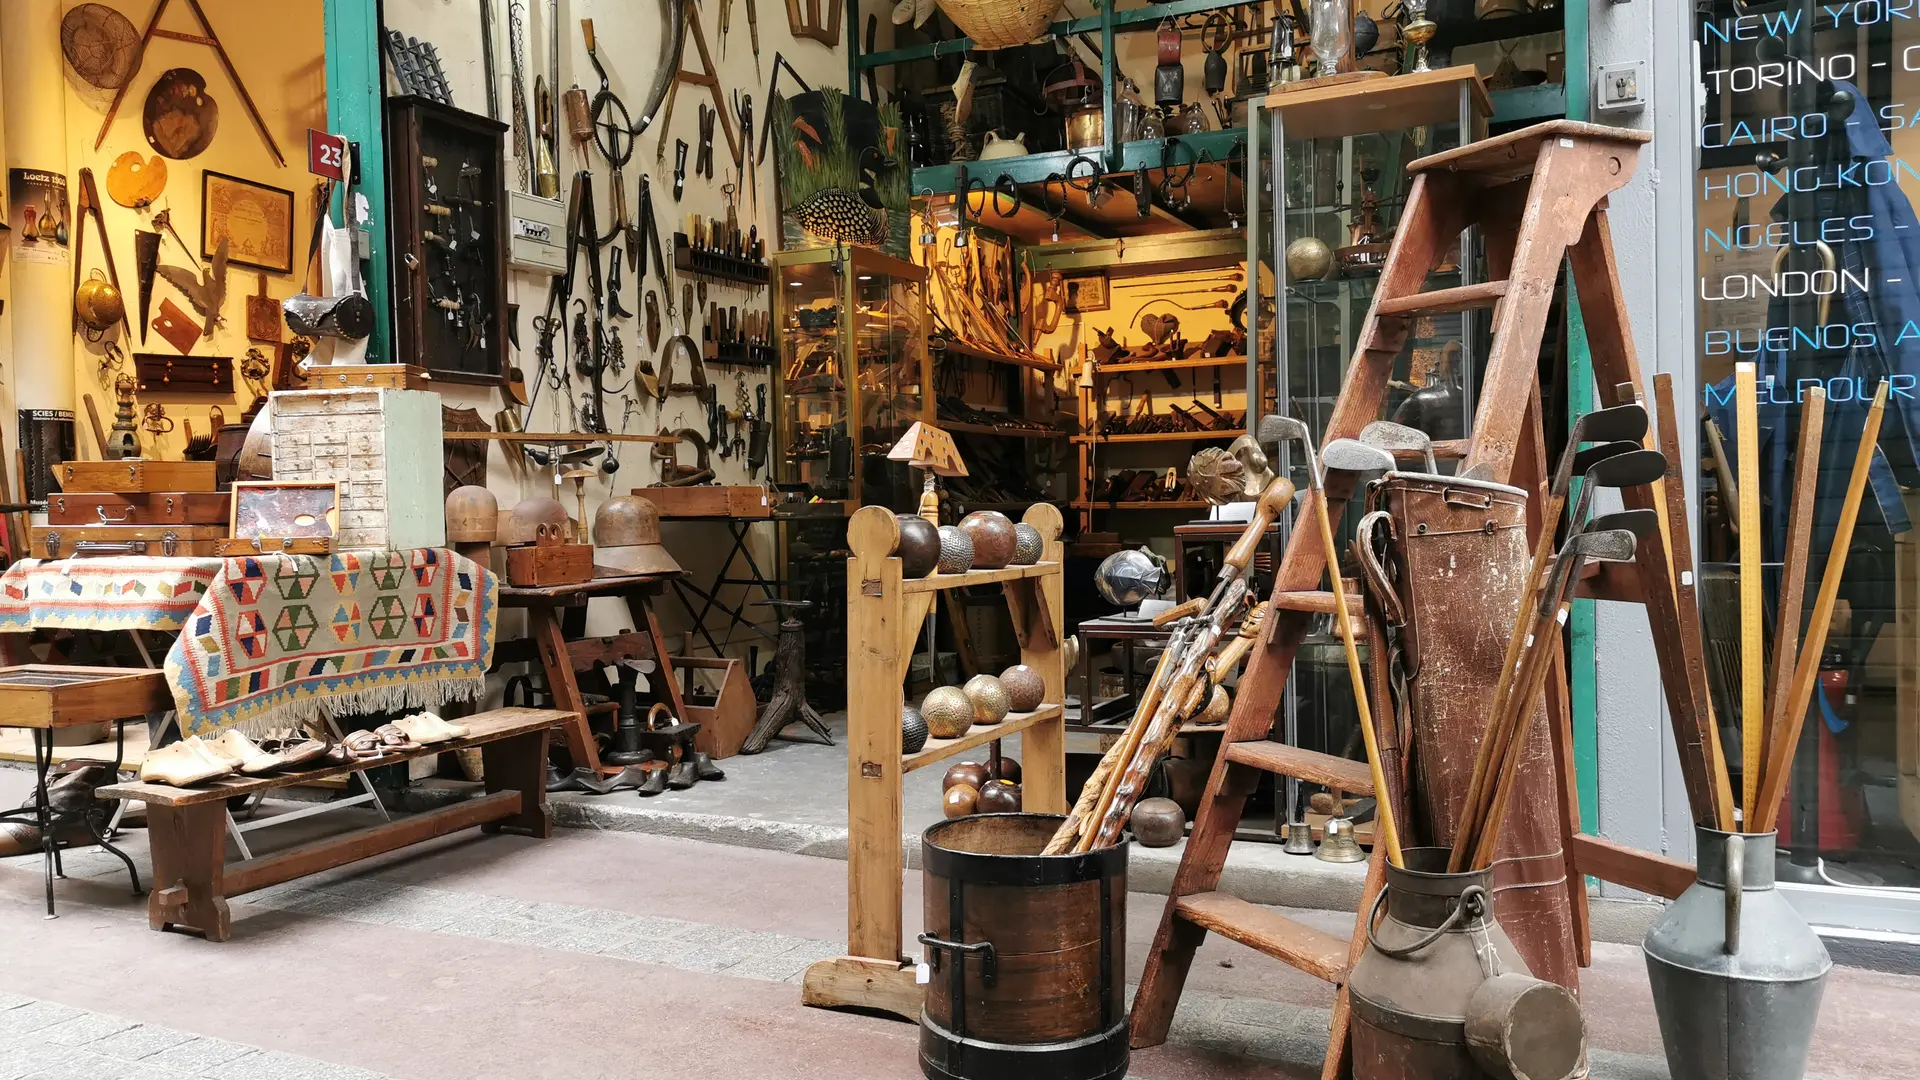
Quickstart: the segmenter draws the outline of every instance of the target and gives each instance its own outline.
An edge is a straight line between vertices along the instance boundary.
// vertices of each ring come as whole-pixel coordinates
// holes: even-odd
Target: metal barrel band
[[[1395,959],[1405,959],[1425,949],[1458,926],[1463,916],[1479,919],[1488,911],[1488,895],[1484,887],[1474,884],[1462,891],[1459,902],[1444,922],[1410,945],[1398,948],[1389,948],[1379,943],[1375,935],[1375,928],[1381,904],[1390,893],[1384,889],[1378,894],[1368,914],[1366,923],[1369,946],[1382,955]]]

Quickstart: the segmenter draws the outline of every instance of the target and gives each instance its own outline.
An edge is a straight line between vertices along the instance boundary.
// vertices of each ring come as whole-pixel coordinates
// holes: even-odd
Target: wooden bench
[[[210,941],[225,941],[231,933],[227,898],[353,862],[477,825],[490,834],[505,829],[542,838],[552,835],[544,788],[548,730],[575,717],[560,710],[505,708],[458,719],[471,733],[466,737],[354,763],[259,777],[230,777],[187,789],[137,781],[99,788],[98,798],[139,800],[146,803],[154,882],[148,901],[150,927],[158,931],[178,927],[200,931]],[[486,794],[456,804],[227,865],[225,828],[227,799],[401,763],[413,758],[477,746],[482,750]]]

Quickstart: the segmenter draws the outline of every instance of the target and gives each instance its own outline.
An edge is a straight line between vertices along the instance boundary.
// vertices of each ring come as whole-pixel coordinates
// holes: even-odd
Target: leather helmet
[[[639,496],[627,495],[608,499],[597,509],[593,524],[596,569],[619,574],[679,573],[682,569],[662,545],[658,508],[650,501]]]
[[[489,489],[476,485],[465,485],[457,488],[447,496],[445,503],[446,536],[449,543],[491,543],[497,536],[499,529],[498,499]]]
[[[563,542],[571,539],[573,535],[569,517],[564,506],[555,499],[542,497],[524,499],[516,505],[498,536],[498,541],[508,546],[530,545],[541,539],[541,527],[546,526],[550,529],[558,529]]]

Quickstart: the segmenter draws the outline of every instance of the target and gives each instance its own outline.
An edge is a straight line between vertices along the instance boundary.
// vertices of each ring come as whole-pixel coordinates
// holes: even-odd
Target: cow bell
[[[1184,101],[1184,68],[1181,63],[1181,35],[1177,28],[1169,24],[1163,26],[1157,34],[1157,47],[1158,63],[1154,75],[1155,103],[1162,107],[1177,107]]]

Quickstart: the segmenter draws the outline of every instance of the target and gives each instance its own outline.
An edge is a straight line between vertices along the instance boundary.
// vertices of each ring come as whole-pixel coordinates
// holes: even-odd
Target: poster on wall
[[[69,261],[70,213],[67,179],[63,173],[42,170],[15,168],[9,170],[8,197],[13,256],[21,262],[64,264]]]
[[[223,239],[229,242],[228,262],[284,275],[292,272],[294,196],[290,191],[207,170],[203,175],[202,258],[211,258]]]

